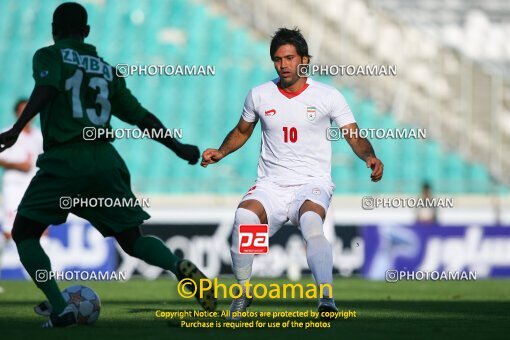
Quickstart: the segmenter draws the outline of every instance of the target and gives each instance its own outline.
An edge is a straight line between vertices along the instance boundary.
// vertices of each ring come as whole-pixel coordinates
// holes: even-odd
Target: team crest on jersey
[[[265,112],[265,116],[274,116],[276,114],[276,110],[274,109],[270,109],[272,110],[266,110]]]
[[[307,107],[307,117],[309,121],[311,121],[315,120],[316,116],[316,108],[314,107]]]

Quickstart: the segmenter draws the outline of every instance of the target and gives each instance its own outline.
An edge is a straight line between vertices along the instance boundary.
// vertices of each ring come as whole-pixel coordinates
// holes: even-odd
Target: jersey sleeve
[[[112,114],[117,117],[123,121],[128,123],[134,125],[138,124],[149,112],[141,105],[137,99],[126,86],[124,78],[115,78],[114,81],[117,82],[115,90],[111,99],[112,107]]]
[[[50,48],[42,48],[35,53],[33,57],[33,76],[36,86],[52,86],[63,91],[61,78],[62,70],[62,58],[58,51]]]
[[[353,115],[349,106],[344,97],[339,91],[335,89],[332,94],[330,98],[331,98],[331,103],[330,118],[335,121],[336,125],[341,128],[346,125],[353,123],[357,123]]]
[[[253,98],[253,94],[251,90],[247,96],[245,100],[242,115],[243,120],[247,121],[248,122],[254,122],[258,120],[258,116],[256,111],[254,102]]]

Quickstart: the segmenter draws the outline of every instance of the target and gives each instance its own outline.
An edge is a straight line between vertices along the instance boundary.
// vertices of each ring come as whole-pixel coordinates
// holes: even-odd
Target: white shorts
[[[269,227],[269,236],[272,236],[288,221],[299,227],[299,211],[303,203],[308,200],[320,205],[327,212],[333,194],[334,186],[331,182],[317,180],[307,184],[301,185],[283,186],[267,180],[259,180],[248,191],[241,201],[256,200],[260,202],[264,208],[267,216]]]

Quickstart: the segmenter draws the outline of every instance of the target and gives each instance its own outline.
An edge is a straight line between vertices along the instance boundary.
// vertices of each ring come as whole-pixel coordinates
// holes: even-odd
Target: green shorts
[[[106,142],[95,142],[64,145],[52,148],[39,157],[37,163],[39,170],[32,180],[18,208],[18,214],[27,218],[46,224],[58,225],[65,222],[70,212],[87,220],[106,237],[129,229],[137,227],[151,216],[142,209],[141,204],[136,204],[136,198],[131,189],[129,172],[123,160],[113,146]],[[97,200],[102,200],[108,204],[99,204]],[[71,206],[69,199],[74,202]]]

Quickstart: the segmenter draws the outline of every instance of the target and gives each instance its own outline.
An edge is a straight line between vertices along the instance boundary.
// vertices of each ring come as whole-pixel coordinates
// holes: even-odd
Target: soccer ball
[[[94,323],[98,318],[100,313],[101,303],[99,297],[91,288],[81,285],[77,285],[66,288],[62,293],[64,298],[69,305],[74,306],[77,310],[77,323],[81,325],[89,325]]]

